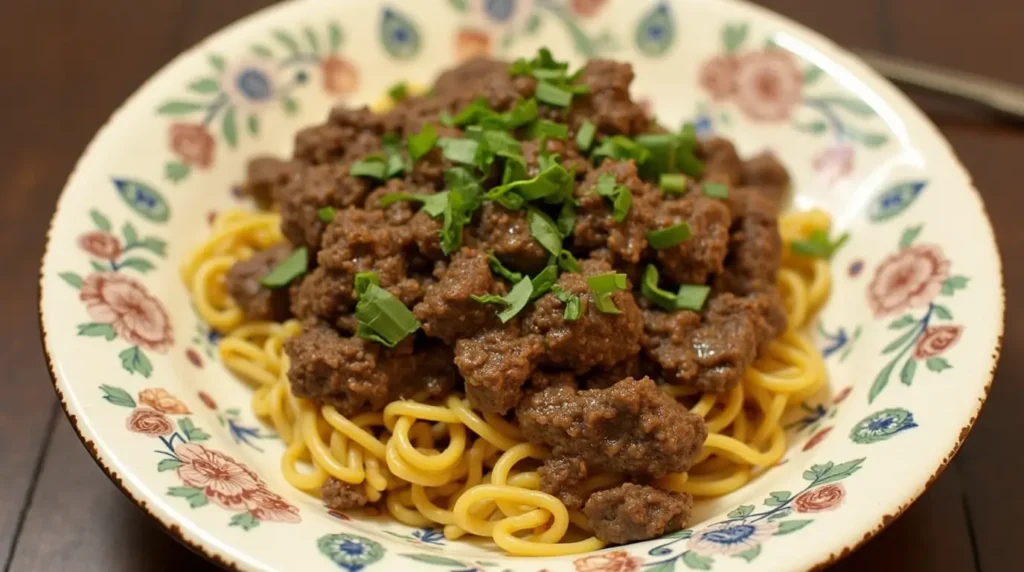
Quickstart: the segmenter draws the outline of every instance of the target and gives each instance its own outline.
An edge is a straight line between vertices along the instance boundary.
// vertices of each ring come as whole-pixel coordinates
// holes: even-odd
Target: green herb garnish
[[[632,205],[632,193],[626,186],[618,184],[614,175],[606,173],[599,176],[596,187],[596,192],[601,196],[611,200],[613,208],[613,219],[617,222],[623,222],[627,217]]]
[[[419,329],[420,323],[409,309],[398,299],[388,291],[378,285],[379,281],[375,273],[360,273],[356,278],[356,285],[358,300],[355,312],[358,322],[357,335],[362,338],[380,343],[392,349],[406,337]]]
[[[562,251],[562,242],[563,238],[554,222],[545,214],[539,210],[534,208],[529,208],[527,216],[528,226],[532,236],[547,250],[554,256],[558,256]]]
[[[477,154],[480,144],[476,140],[465,138],[461,139],[444,137],[438,139],[437,144],[442,150],[444,158],[454,163],[458,163],[473,166],[477,165]]]
[[[628,288],[627,276],[623,273],[608,272],[587,277],[587,283],[591,291],[595,297],[595,304],[599,311],[606,313],[620,314],[621,310],[615,305],[611,297],[613,293],[624,290]]]
[[[321,208],[317,210],[317,216],[322,222],[329,223],[333,221],[335,217],[335,208],[328,206]]]
[[[549,265],[536,276],[531,279],[532,283],[532,291],[531,299],[536,299],[542,296],[551,290],[558,278],[558,267],[554,265]]]
[[[563,318],[567,321],[575,321],[579,319],[585,311],[586,303],[586,299],[574,293],[568,292],[556,284],[552,289],[557,299],[565,304],[565,309],[563,313]]]
[[[664,191],[668,193],[679,194],[683,194],[686,190],[687,178],[685,175],[676,173],[662,173],[659,178],[659,187]]]
[[[516,283],[523,279],[523,275],[521,273],[510,270],[491,252],[488,256],[489,265],[492,272],[510,282]]]
[[[377,179],[382,181],[386,180],[389,168],[388,161],[384,156],[378,155],[372,155],[361,159],[353,163],[350,168],[350,176],[360,176]]]
[[[678,245],[690,238],[691,234],[691,230],[687,222],[682,222],[656,231],[650,231],[647,235],[647,240],[652,247],[657,250],[661,250],[673,247]]]
[[[280,288],[286,286],[296,278],[306,273],[308,268],[308,253],[306,247],[300,247],[293,252],[276,266],[266,275],[261,279],[260,283],[264,286],[270,288]]]
[[[568,137],[568,125],[544,119],[540,119],[531,126],[530,133],[530,137],[539,139],[548,138],[563,140]]]
[[[563,238],[567,238],[573,233],[577,217],[576,208],[576,203],[575,199],[569,198],[563,202],[556,221],[556,227]]]
[[[436,129],[433,124],[426,124],[419,132],[408,137],[407,146],[409,153],[413,160],[418,160],[430,152],[438,141],[438,135]]]
[[[646,298],[660,307],[669,311],[674,311],[678,309],[677,296],[671,292],[662,289],[658,286],[659,278],[659,274],[657,268],[653,265],[648,265],[645,270],[641,287],[641,294]]]
[[[553,106],[562,107],[567,107],[571,104],[573,93],[568,90],[548,82],[549,81],[539,81],[536,87],[535,96],[539,101]]]
[[[581,272],[581,268],[577,260],[570,251],[564,249],[555,257],[559,268],[567,272],[574,272],[578,273]]]
[[[729,189],[727,185],[715,182],[707,182],[702,185],[703,194],[711,198],[724,199],[729,199]]]
[[[403,81],[395,84],[387,92],[390,99],[394,102],[399,102],[404,100],[409,97],[409,85]]]
[[[790,248],[793,253],[801,256],[813,258],[830,259],[838,249],[844,245],[849,238],[849,233],[843,233],[839,238],[834,241],[830,240],[826,231],[818,229],[811,232],[808,240],[795,241],[791,243]]]
[[[576,144],[580,151],[586,152],[592,146],[596,132],[596,125],[589,120],[585,120],[577,132],[576,139]]]
[[[676,297],[678,309],[694,311],[700,311],[704,305],[710,292],[710,287],[705,285],[699,285],[685,284],[680,286]]]
[[[400,192],[387,194],[378,199],[378,207],[385,208],[398,201],[409,201],[421,203],[425,212],[430,216],[434,218],[442,215],[447,204],[448,196],[448,192],[444,191],[436,194],[419,194]]]
[[[504,195],[513,192],[527,201],[531,201],[554,196],[562,196],[571,192],[574,177],[565,168],[555,162],[532,178],[512,182],[495,187],[488,192],[484,197],[493,200],[497,200]]]
[[[606,137],[597,148],[593,151],[592,156],[596,159],[604,157],[622,161],[633,159],[637,165],[641,165],[647,160],[650,155],[650,151],[639,145],[634,141],[625,136],[617,135],[610,137]]]
[[[508,306],[506,309],[498,314],[500,320],[505,324],[523,310],[530,300],[533,290],[533,285],[530,277],[525,277],[517,282],[504,298]]]

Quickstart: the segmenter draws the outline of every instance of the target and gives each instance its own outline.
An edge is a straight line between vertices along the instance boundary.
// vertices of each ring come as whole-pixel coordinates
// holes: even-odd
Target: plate
[[[170,533],[222,566],[250,570],[537,570],[591,572],[803,569],[824,565],[850,552],[896,518],[942,471],[968,433],[989,391],[1003,328],[1004,297],[999,255],[982,203],[967,174],[935,127],[899,92],[860,62],[822,37],[759,7],[732,1],[521,0],[307,1],[280,4],[238,22],[181,55],[154,76],[115,113],[86,149],[64,190],[52,221],[40,279],[40,313],[45,347],[58,396],[78,434],[110,478]],[[318,500],[291,489],[278,472],[282,443],[250,412],[250,388],[233,378],[216,359],[217,337],[196,317],[177,271],[182,258],[206,235],[212,214],[242,203],[237,191],[247,157],[259,151],[287,155],[298,127],[323,120],[333,101],[371,102],[398,80],[427,84],[439,70],[473,54],[524,55],[544,45],[578,63],[591,56],[632,61],[637,77],[632,91],[670,125],[692,119],[702,134],[721,133],[735,140],[743,154],[774,150],[795,174],[795,208],[822,207],[851,238],[833,259],[834,289],[813,333],[827,364],[830,391],[805,403],[789,422],[790,446],[783,460],[752,483],[725,497],[699,504],[690,528],[663,538],[567,558],[513,559],[481,544],[446,540],[437,530],[408,528],[382,516],[329,512]]]

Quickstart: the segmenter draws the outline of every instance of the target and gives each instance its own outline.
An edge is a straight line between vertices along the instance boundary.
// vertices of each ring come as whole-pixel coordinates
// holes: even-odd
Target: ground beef
[[[478,213],[479,223],[474,232],[479,243],[477,247],[488,252],[492,252],[505,264],[514,270],[535,274],[548,265],[549,252],[534,238],[529,229],[526,210],[511,211],[493,202],[485,202]]]
[[[595,368],[580,378],[580,386],[589,389],[606,389],[619,381],[628,377],[640,378],[644,376],[641,358],[641,354],[635,354],[611,367],[605,368]]]
[[[579,205],[573,235],[573,245],[580,253],[598,249],[607,249],[615,266],[639,263],[648,245],[646,238],[662,200],[660,191],[640,179],[633,161],[613,161],[607,158],[600,167],[590,172],[582,184],[575,191]],[[599,195],[596,190],[599,181],[603,175],[613,175],[618,184],[625,186],[632,194],[632,206],[625,220],[617,223],[613,217],[613,209],[610,200]]]
[[[724,265],[726,270],[718,277],[717,286],[726,291],[741,295],[767,291],[774,288],[782,256],[782,242],[777,223],[778,206],[770,196],[754,188],[737,188],[730,194],[729,205],[733,212],[734,217],[730,239],[729,252]]]
[[[295,247],[303,246],[313,253],[320,249],[323,232],[327,225],[320,217],[319,210],[325,207],[329,207],[339,210],[362,205],[372,186],[365,178],[350,176],[348,167],[340,164],[326,164],[304,169],[301,173],[291,178],[290,182],[281,192],[280,208],[282,220],[281,225],[282,233]]]
[[[257,156],[248,162],[246,179],[242,187],[243,194],[252,197],[259,208],[264,209],[270,209],[276,198],[288,184],[293,176],[298,176],[302,169],[302,164],[295,161],[289,161],[270,156]]]
[[[505,111],[512,108],[517,99],[533,96],[537,81],[528,76],[513,77],[509,75],[509,63],[484,57],[474,57],[441,74],[434,85],[435,94],[448,111],[455,111],[479,98],[483,98],[492,110]]]
[[[578,320],[569,321],[564,318],[565,304],[559,300],[554,292],[546,294],[534,302],[523,319],[523,330],[541,337],[544,349],[543,363],[584,373],[596,367],[610,368],[638,353],[643,332],[642,318],[633,294],[628,291],[619,291],[610,296],[621,313],[606,313],[599,310],[586,280],[587,276],[611,271],[611,267],[603,262],[588,260],[582,263],[583,273],[563,273],[556,283],[566,292],[578,295],[586,308]]]
[[[289,290],[285,288],[268,288],[262,285],[261,281],[270,271],[291,254],[292,250],[289,244],[280,244],[258,253],[247,259],[235,263],[225,276],[225,287],[228,293],[239,306],[247,319],[257,321],[285,321],[292,315],[289,309]]]
[[[742,182],[744,186],[769,188],[773,197],[779,204],[792,183],[789,172],[773,153],[766,151],[742,162],[743,173]]]
[[[524,385],[531,376],[544,351],[540,336],[524,334],[515,320],[507,324],[486,330],[472,337],[460,339],[455,343],[455,362],[465,381],[466,394],[472,406],[482,411],[503,414],[516,406],[522,397]]]
[[[707,304],[702,315],[686,311],[670,313],[652,309],[642,311],[646,336],[644,345],[646,355],[662,367],[665,379],[670,383],[692,386],[702,391],[719,392],[732,388],[741,378],[747,367],[753,362],[762,343],[779,333],[766,317],[768,300],[762,297],[741,297],[726,293],[714,296]]]
[[[702,179],[705,181],[723,183],[730,187],[740,184],[743,176],[743,166],[734,145],[726,139],[715,137],[714,138],[699,140],[696,149],[697,156],[704,164]]]
[[[316,317],[332,321],[355,310],[356,296],[354,289],[354,275],[347,272],[328,269],[324,267],[317,267],[291,288],[291,312],[300,319]]]
[[[579,457],[555,457],[544,462],[537,470],[541,478],[541,490],[558,498],[570,509],[579,509],[583,507],[586,499],[580,486],[588,475],[586,463]]]
[[[449,264],[440,268],[437,274],[437,282],[427,288],[422,302],[415,306],[414,313],[421,323],[424,332],[429,336],[438,338],[451,345],[461,338],[470,337],[482,330],[497,325],[496,306],[475,301],[472,297],[490,294],[505,294],[505,286],[491,275],[486,252],[465,248],[455,255]]]
[[[361,483],[359,484],[352,484],[337,479],[333,477],[329,477],[324,483],[321,488],[321,497],[325,504],[332,510],[343,511],[365,506],[369,501],[365,491],[365,485]]]
[[[583,68],[578,83],[586,85],[590,88],[589,92],[574,99],[569,115],[569,124],[576,130],[587,120],[592,121],[600,133],[613,134],[633,135],[643,132],[651,123],[642,107],[631,99],[629,89],[635,75],[631,64],[609,60],[590,59]]]
[[[678,284],[705,284],[713,274],[721,272],[729,245],[731,216],[728,207],[719,200],[708,198],[698,193],[692,192],[684,198],[664,201],[658,209],[654,219],[653,229],[663,229],[685,221],[689,225],[691,237],[676,246],[656,251],[657,265],[663,276]]]
[[[421,210],[412,217],[407,228],[412,245],[418,254],[429,260],[437,261],[444,260],[445,256],[441,246],[439,233],[442,228],[443,220],[430,217],[426,212]]]
[[[592,168],[592,164],[590,160],[581,155],[575,143],[556,139],[550,139],[546,142],[545,149],[549,156],[557,155],[561,166],[574,173],[577,180],[582,180]],[[521,150],[528,167],[528,175],[535,176],[539,171],[540,141],[536,140],[522,141]]]
[[[292,392],[295,396],[333,405],[344,415],[348,416],[367,411],[380,411],[387,403],[399,399],[425,399],[446,395],[454,385],[457,379],[450,347],[434,343],[414,349],[413,337],[406,338],[394,350],[358,337],[343,337],[333,328],[321,322],[305,321],[301,334],[285,341],[285,351],[291,360],[288,375]]]
[[[648,378],[640,379],[627,378],[607,389],[578,391],[570,387],[554,387],[533,393],[524,398],[515,412],[524,435],[530,442],[547,445],[552,448],[553,457],[579,458],[590,473],[613,472],[635,476],[657,478],[669,473],[687,471],[696,459],[707,436],[707,430],[701,417],[691,413],[682,405],[664,393]]]
[[[622,544],[654,538],[683,529],[689,519],[693,504],[692,495],[660,490],[652,487],[628,483],[624,483],[618,487],[594,493],[587,500],[584,511],[598,539],[613,544]]]

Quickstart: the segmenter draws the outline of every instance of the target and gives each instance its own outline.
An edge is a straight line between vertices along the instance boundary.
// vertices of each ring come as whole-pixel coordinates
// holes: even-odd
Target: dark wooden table
[[[51,571],[204,570],[214,568],[172,540],[116,490],[92,461],[57,406],[38,342],[36,309],[37,276],[46,226],[59,192],[81,150],[117,105],[150,75],[180,51],[237,18],[272,2],[264,0],[134,2],[129,0],[0,2],[0,115],[0,262],[0,314],[11,320],[0,332],[3,396],[0,400],[0,550],[9,571]],[[886,531],[834,568],[838,570],[1018,570],[1024,533],[1024,498],[1019,485],[1024,469],[1020,446],[1024,428],[1024,329],[1024,309],[1015,293],[1024,290],[1024,269],[1010,262],[1024,255],[1024,225],[1020,223],[1021,159],[1024,155],[1024,127],[1001,124],[982,113],[923,94],[912,94],[950,139],[983,194],[1003,253],[1009,304],[1002,362],[987,406],[961,452],[933,487]],[[989,0],[967,4],[951,0],[864,0],[857,2],[806,0],[763,0],[765,4],[827,34],[844,45],[877,50],[977,72],[1024,84],[1024,72],[1014,40],[1021,28],[1019,0]]]

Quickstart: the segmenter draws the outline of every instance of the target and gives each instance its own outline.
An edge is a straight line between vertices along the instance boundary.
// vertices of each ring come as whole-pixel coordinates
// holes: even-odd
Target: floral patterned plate
[[[999,350],[1004,300],[999,256],[984,210],[969,178],[935,128],[897,91],[862,64],[823,38],[758,7],[726,0],[627,1],[623,0],[309,0],[278,5],[235,24],[177,58],[149,81],[118,110],[86,150],[59,200],[41,273],[40,319],[56,390],[80,437],[115,483],[173,535],[224,566],[250,570],[486,570],[603,572],[709,570],[794,570],[821,566],[851,551],[894,519],[931,483],[963,442],[986,396]],[[216,358],[217,336],[198,320],[177,274],[178,263],[204,237],[211,214],[239,203],[233,188],[242,176],[246,157],[258,152],[288,153],[297,128],[323,119],[332,101],[369,102],[400,79],[426,84],[439,69],[474,54],[528,54],[545,45],[577,62],[600,55],[629,60],[638,72],[633,90],[669,124],[694,119],[701,133],[721,132],[738,141],[744,154],[770,147],[795,173],[796,208],[824,207],[852,238],[834,259],[834,292],[817,325],[816,342],[828,360],[830,391],[803,404],[788,422],[791,447],[780,464],[736,493],[699,505],[690,528],[664,538],[571,558],[511,559],[485,544],[446,541],[438,531],[409,529],[377,514],[328,512],[317,500],[289,488],[278,471],[282,444],[249,410],[250,389],[229,375]]]

